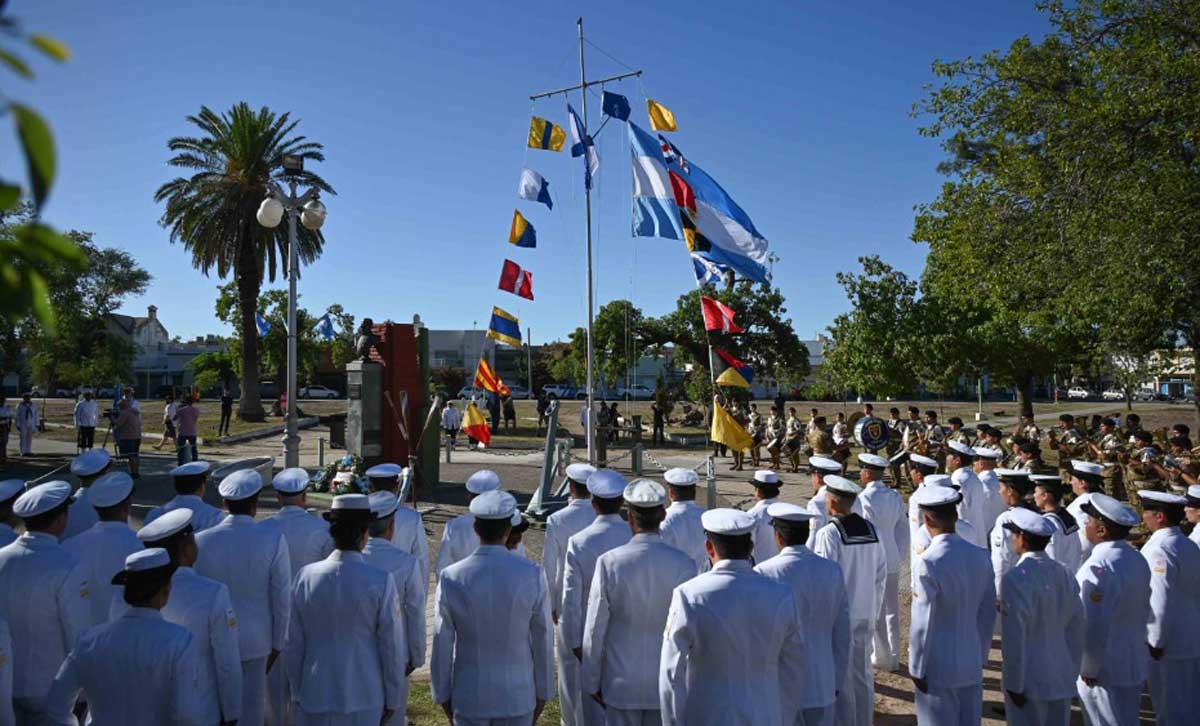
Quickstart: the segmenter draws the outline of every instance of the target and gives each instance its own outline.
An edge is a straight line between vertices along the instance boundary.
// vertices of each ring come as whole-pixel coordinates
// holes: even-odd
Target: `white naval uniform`
[[[735,724],[794,724],[804,675],[804,635],[798,609],[790,588],[754,572],[748,560],[720,560],[712,569],[678,586],[673,593],[659,663],[658,688],[663,726],[729,726]]]
[[[691,500],[673,502],[666,508],[666,516],[660,527],[660,533],[664,542],[684,552],[694,561],[698,572],[706,572],[711,565],[705,546],[707,539],[701,520],[704,509]]]
[[[46,697],[56,673],[89,621],[89,585],[75,557],[62,548],[55,536],[41,532],[26,532],[13,543],[0,550],[0,619],[7,621],[12,639],[13,665],[13,707],[19,723],[37,723],[37,718],[44,713]]]
[[[1083,560],[1080,538],[1082,528],[1072,515],[1066,509],[1057,510],[1042,515],[1054,526],[1054,532],[1045,551],[1049,557],[1060,564],[1073,575],[1077,571]]]
[[[950,474],[951,480],[959,489],[963,499],[958,505],[957,509],[960,521],[969,521],[974,527],[975,532],[985,538],[979,539],[970,539],[960,534],[962,538],[975,545],[982,548],[987,548],[986,532],[991,530],[984,529],[989,505],[987,492],[982,481],[970,467],[960,467]]]
[[[1200,524],[1196,524],[1193,528],[1191,532],[1188,536],[1190,540],[1200,546]],[[3,533],[0,531],[0,543],[3,543]],[[0,527],[4,527],[1,524]]]
[[[617,514],[597,515],[593,522],[568,540],[563,577],[563,600],[558,609],[560,627],[568,652],[583,646],[585,624],[590,593],[596,562],[602,554],[628,542],[633,537],[629,525]],[[581,726],[595,726],[604,724],[604,709],[582,690],[582,681],[579,693]]]
[[[1147,628],[1147,644],[1163,650],[1162,658],[1148,660],[1148,686],[1160,726],[1181,726],[1195,722],[1200,710],[1200,589],[1200,548],[1186,538],[1177,526],[1156,530],[1140,550],[1150,568],[1150,616]]]
[[[285,505],[274,515],[260,522],[260,526],[277,532],[284,537],[287,547],[290,571],[294,580],[304,567],[327,557],[335,549],[329,534],[329,525],[321,518],[296,505]],[[286,668],[275,666],[267,676],[266,722],[272,726],[287,726],[293,722],[291,690],[287,678]]]
[[[1076,575],[1085,614],[1085,632],[1083,653],[1077,690],[1087,722],[1092,726],[1121,726],[1138,723],[1140,693],[1146,678],[1148,654],[1145,630],[1133,624],[1148,622],[1149,615],[1150,569],[1143,557],[1125,541],[1099,543]],[[1097,685],[1092,687],[1083,682],[1083,677],[1096,678]]]
[[[424,665],[426,652],[425,606],[427,581],[422,580],[419,564],[413,556],[397,547],[387,540],[380,538],[370,538],[364,548],[362,554],[366,563],[390,574],[393,579],[403,618],[402,627],[405,633],[406,652],[401,652],[410,670]]]
[[[48,716],[53,724],[76,724],[72,709],[82,690],[89,707],[89,723],[128,726],[160,726],[165,723],[198,726],[199,668],[195,638],[186,628],[165,621],[157,609],[131,608],[120,619],[91,629],[82,635],[57,673],[47,699]]]
[[[870,659],[875,625],[881,608],[887,580],[887,555],[874,527],[863,518],[852,514],[840,519],[835,519],[818,531],[813,552],[837,563],[842,569],[849,601],[850,613],[851,642],[847,680],[836,701],[836,720],[839,726],[866,726],[871,723],[874,706],[874,680]]]
[[[391,544],[414,557],[417,563],[423,590],[429,590],[429,580],[430,560],[428,548],[428,539],[424,528],[422,515],[414,509],[400,503],[393,515],[394,529]],[[524,547],[520,549],[524,554]]]
[[[575,498],[569,500],[566,506],[548,517],[546,524],[543,558],[543,564],[548,583],[552,613],[557,617],[561,609],[566,552],[569,538],[585,528],[595,520],[595,514],[589,498]],[[577,726],[581,720],[580,664],[563,638],[561,622],[554,625],[558,688],[563,726]]]
[[[999,478],[994,469],[975,473],[982,484],[985,492],[983,521],[979,523],[977,530],[983,539],[980,545],[986,549],[989,545],[987,539],[994,526],[996,518],[1008,508],[999,491],[1000,485]]]
[[[84,578],[89,582],[88,608],[89,612],[88,628],[109,622],[111,604],[115,587],[110,580],[123,569],[127,555],[144,550],[144,546],[130,527],[124,522],[102,521],[75,537],[62,541],[62,547],[77,558]]]
[[[796,600],[805,643],[804,659],[805,669],[799,704],[799,716],[794,726],[833,726],[835,694],[843,688],[848,664],[850,642],[849,601],[840,567],[832,561],[816,555],[802,545],[783,548],[778,556],[756,567],[756,571],[768,578],[789,586]]]
[[[815,547],[816,535],[819,530],[832,520],[827,511],[826,494],[825,487],[821,486],[806,505],[806,510],[818,516],[810,521],[810,534],[806,545],[810,550]],[[863,515],[862,503],[856,497],[852,506],[852,513]]]
[[[1067,506],[1067,510],[1074,518],[1079,529],[1078,535],[1080,540],[1080,565],[1090,557],[1093,547],[1092,543],[1087,539],[1085,530],[1086,524],[1089,518],[1088,514],[1082,510],[1083,505],[1088,501],[1089,494],[1086,493],[1075,498],[1070,505]]]
[[[0,726],[15,726],[16,723],[12,705],[13,665],[13,657],[11,635],[6,621],[0,617]]]
[[[1002,577],[1016,564],[1018,557],[1013,546],[1013,533],[1002,526],[1011,520],[1011,511],[1015,508],[1011,507],[997,518],[989,537],[991,562],[995,591],[999,591]]]
[[[1,548],[10,544],[18,538],[18,534],[11,526],[4,522],[0,522],[0,548]]]
[[[530,723],[537,701],[553,698],[551,637],[547,584],[541,568],[522,557],[513,557],[503,545],[483,545],[462,561],[448,567],[440,574],[435,600],[435,621],[431,668],[431,687],[434,703],[452,702],[455,724],[479,724]]]
[[[756,526],[752,533],[754,542],[753,555],[754,563],[761,563],[778,554],[779,549],[774,537],[774,530],[771,524],[770,518],[767,514],[767,508],[778,501],[777,497],[770,498],[756,501],[754,505],[747,513],[756,520]]]
[[[1084,627],[1084,615],[1074,574],[1043,552],[1026,552],[1002,579],[999,593],[1002,655],[1002,689],[1025,695],[1025,704],[1019,708],[1005,693],[1005,712],[1009,726],[1066,726],[1070,716],[1071,700],[1076,694],[1076,680],[1082,655]]]
[[[479,540],[473,529],[474,515],[468,512],[458,516],[446,523],[443,533],[435,569],[435,573],[439,576],[445,568],[464,559],[475,551],[480,545]],[[513,553],[526,557],[524,543],[520,543]]]
[[[918,722],[924,726],[957,726],[980,723],[982,708],[982,681],[996,615],[996,595],[986,553],[954,533],[936,535],[923,555],[916,560],[910,629],[909,660],[910,675],[927,681],[927,692],[914,691]]]
[[[243,705],[239,726],[260,726],[264,723],[266,703],[266,662],[271,651],[283,652],[286,640],[291,606],[291,574],[288,548],[283,535],[273,528],[261,526],[249,515],[229,515],[219,524],[196,535],[199,554],[195,567],[196,573],[226,584],[238,622],[239,644],[243,675]]]
[[[22,402],[16,407],[14,415],[14,425],[19,434],[19,451],[22,456],[32,455],[32,443],[34,434],[38,427],[39,414],[35,405]]]
[[[661,722],[658,692],[658,660],[661,654],[664,629],[674,589],[697,574],[694,561],[681,551],[665,543],[657,533],[638,533],[627,543],[602,554],[597,561],[589,595],[583,645],[581,692],[587,697],[599,692],[606,704],[605,719],[612,726],[649,726]]]
[[[226,515],[224,511],[205,502],[200,496],[193,494],[178,494],[170,500],[162,505],[151,510],[143,520],[143,526],[150,523],[163,514],[178,508],[186,508],[193,512],[191,523],[194,531],[198,533],[217,525],[224,521]]]
[[[901,632],[898,582],[901,555],[910,551],[910,537],[904,503],[899,492],[877,480],[869,483],[855,501],[862,503],[863,517],[874,525],[877,534],[884,547],[887,560],[887,574],[884,593],[879,615],[875,622],[872,660],[873,666],[893,671],[899,668]]]
[[[66,528],[60,536],[60,541],[64,542],[92,528],[99,520],[98,514],[88,498],[89,487],[80,486],[72,495],[68,511],[68,519]],[[124,564],[123,560],[117,570],[123,569]]]
[[[406,638],[401,622],[400,608],[392,576],[367,563],[361,552],[336,550],[327,557],[302,569],[291,591],[293,605],[288,634],[288,647],[284,655],[289,683],[294,684],[295,715],[298,726],[316,723],[332,726],[376,726],[385,708],[397,711],[403,722],[407,691],[405,682]],[[336,637],[331,637],[331,623],[336,623]]]

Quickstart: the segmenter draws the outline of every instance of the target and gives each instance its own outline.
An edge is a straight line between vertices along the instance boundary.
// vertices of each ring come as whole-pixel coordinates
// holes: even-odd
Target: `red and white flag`
[[[532,283],[532,275],[530,271],[524,270],[518,265],[510,260],[505,259],[499,283],[499,289],[512,293],[529,300],[533,300]]]
[[[703,317],[707,331],[721,331],[731,333],[741,333],[746,331],[734,321],[735,311],[731,308],[714,299],[702,295],[701,300]]]

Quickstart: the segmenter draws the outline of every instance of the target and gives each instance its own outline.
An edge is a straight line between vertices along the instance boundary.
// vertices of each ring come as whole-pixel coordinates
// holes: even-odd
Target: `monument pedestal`
[[[368,466],[382,462],[384,458],[382,425],[383,421],[383,366],[378,363],[358,360],[347,363],[347,395],[349,400],[346,433],[346,452],[360,456]]]

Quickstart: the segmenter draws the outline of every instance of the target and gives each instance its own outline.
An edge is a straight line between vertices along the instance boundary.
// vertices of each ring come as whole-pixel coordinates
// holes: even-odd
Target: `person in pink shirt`
[[[200,409],[194,404],[191,392],[181,396],[178,407],[175,413],[175,421],[177,433],[178,451],[178,463],[181,465],[198,459],[197,434],[197,422],[200,415]]]

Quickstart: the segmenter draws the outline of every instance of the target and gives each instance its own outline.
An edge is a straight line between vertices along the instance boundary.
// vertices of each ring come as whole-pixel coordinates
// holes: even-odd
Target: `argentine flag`
[[[628,122],[632,158],[633,194],[632,232],[634,237],[657,237],[679,240],[685,239],[681,224],[680,215],[660,145],[653,137],[633,123]]]

